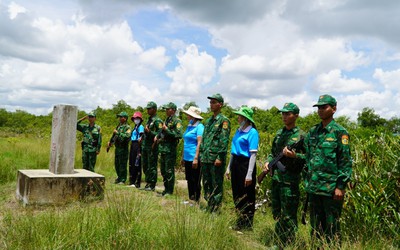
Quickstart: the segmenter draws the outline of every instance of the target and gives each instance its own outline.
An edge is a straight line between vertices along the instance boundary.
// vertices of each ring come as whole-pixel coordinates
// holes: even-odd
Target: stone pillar
[[[51,147],[49,171],[54,174],[73,174],[74,172],[75,153],[76,137],[77,110],[77,106],[67,105],[55,105],[53,111],[52,128]]]

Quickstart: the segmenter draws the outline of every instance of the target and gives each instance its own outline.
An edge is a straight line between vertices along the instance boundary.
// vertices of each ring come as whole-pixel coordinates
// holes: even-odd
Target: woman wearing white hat
[[[200,116],[201,112],[199,108],[194,106],[190,106],[188,110],[183,110],[189,120],[189,124],[183,136],[184,144],[182,162],[182,164],[185,168],[185,176],[187,181],[188,187],[189,199],[198,202],[200,198],[201,190],[201,178],[200,174],[199,153],[200,145],[202,140],[202,136],[204,131],[204,126],[200,121],[204,118]]]

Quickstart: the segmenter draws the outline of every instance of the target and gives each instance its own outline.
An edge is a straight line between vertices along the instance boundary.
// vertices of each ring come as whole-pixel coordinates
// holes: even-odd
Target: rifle
[[[308,206],[309,199],[309,195],[307,192],[306,197],[306,198],[303,205],[303,209],[301,215],[301,223],[304,225],[308,224],[307,223],[306,219],[306,215]]]
[[[262,171],[258,177],[257,178],[258,183],[261,184],[261,183],[267,174],[270,173],[271,178],[274,174],[275,169],[277,169],[281,172],[284,173],[286,172],[286,168],[280,161],[284,156],[282,151],[268,164],[269,168],[269,171]],[[304,139],[302,136],[298,141],[287,147],[290,150],[294,149],[302,143]]]
[[[117,135],[113,133],[111,138],[110,139],[106,149],[107,154],[108,153],[110,149],[115,142],[117,137]],[[120,124],[119,123],[115,129],[117,130],[119,128]]]

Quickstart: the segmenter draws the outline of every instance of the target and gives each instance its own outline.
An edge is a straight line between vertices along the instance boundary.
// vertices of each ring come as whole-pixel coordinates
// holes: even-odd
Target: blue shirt
[[[231,147],[231,154],[237,155],[238,156],[242,156],[250,158],[250,152],[257,152],[258,150],[259,136],[258,131],[254,128],[250,126],[244,130],[238,129],[235,134],[232,140]]]
[[[198,121],[193,125],[188,125],[188,126],[183,136],[184,143],[184,147],[183,160],[188,161],[193,161],[196,153],[197,142],[197,138],[198,136],[202,137],[204,130],[204,125]]]
[[[144,132],[144,127],[145,126],[141,125],[140,124],[138,128],[136,124],[133,130],[132,129],[131,137],[131,141],[138,141],[140,138],[142,133],[143,134]]]

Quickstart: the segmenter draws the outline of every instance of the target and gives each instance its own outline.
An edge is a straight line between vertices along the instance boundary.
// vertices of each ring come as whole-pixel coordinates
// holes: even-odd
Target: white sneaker
[[[130,187],[134,187],[135,188],[136,187],[135,184],[131,184],[133,185],[130,185]]]

